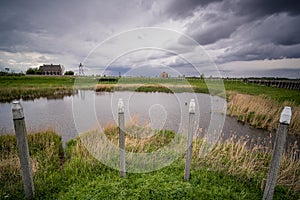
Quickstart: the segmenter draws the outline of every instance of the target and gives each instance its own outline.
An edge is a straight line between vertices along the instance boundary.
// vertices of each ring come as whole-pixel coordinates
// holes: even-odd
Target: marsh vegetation
[[[61,138],[51,131],[40,133],[29,134],[28,138],[34,179],[36,199],[84,199],[88,198],[101,199],[125,199],[159,199],[164,198],[180,199],[184,198],[197,199],[210,198],[233,199],[262,199],[262,192],[270,160],[270,151],[260,146],[256,146],[251,150],[247,148],[248,140],[240,140],[237,144],[230,140],[224,143],[218,143],[204,158],[199,158],[199,151],[203,143],[202,139],[195,137],[193,144],[193,161],[190,182],[183,182],[184,160],[184,155],[180,157],[172,164],[159,170],[143,174],[127,173],[126,178],[120,178],[119,172],[104,165],[92,156],[80,137],[68,142],[64,153],[62,147]],[[0,136],[1,157],[0,172],[0,199],[20,199],[24,197],[15,137],[11,135]],[[298,199],[300,187],[300,161],[294,159],[292,154],[285,153],[281,165],[278,182],[275,193],[274,199]],[[131,132],[131,137],[126,137],[126,147],[128,152],[153,152],[169,143],[176,136],[170,131],[160,132],[148,138],[137,138],[137,134],[147,133],[150,129],[129,125],[126,130]],[[117,145],[118,135],[117,127],[109,125],[103,130],[108,139]],[[83,133],[83,137],[95,138],[98,132]],[[95,144],[100,143],[96,140],[89,140]]]

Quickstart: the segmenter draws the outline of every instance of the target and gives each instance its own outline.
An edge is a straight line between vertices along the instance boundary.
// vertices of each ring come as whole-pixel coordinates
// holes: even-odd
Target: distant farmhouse
[[[162,72],[160,75],[161,78],[168,78],[169,76],[167,72]]]
[[[45,64],[42,66],[40,66],[40,70],[43,75],[63,75],[64,67],[61,65],[54,65],[52,64],[48,65],[50,64],[46,65]]]

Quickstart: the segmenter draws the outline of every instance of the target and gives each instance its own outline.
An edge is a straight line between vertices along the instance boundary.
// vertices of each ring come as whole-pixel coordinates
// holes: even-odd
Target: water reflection
[[[102,128],[108,123],[117,124],[117,102],[119,98],[122,98],[127,106],[125,111],[126,119],[126,123],[133,121],[138,121],[138,124],[142,126],[147,125],[159,129],[169,129],[183,134],[187,129],[188,111],[188,104],[191,98],[195,98],[197,103],[197,117],[199,124],[199,130],[197,134],[201,137],[206,137],[208,141],[213,141],[220,138],[218,134],[212,134],[218,131],[222,132],[221,140],[226,140],[236,134],[235,141],[242,137],[247,137],[252,140],[261,145],[270,147],[275,134],[276,133],[252,128],[247,125],[237,122],[236,118],[226,116],[226,107],[220,107],[218,101],[222,101],[221,97],[212,96],[205,94],[179,93],[175,94],[157,93],[116,92],[112,93],[102,92],[98,93],[87,90],[81,90],[73,96],[65,96],[61,99],[50,99],[42,98],[31,101],[21,101],[24,111],[27,129],[31,132],[48,129],[53,129],[62,136],[64,143],[71,138],[75,138],[79,133],[96,128]],[[5,134],[14,133],[11,109],[11,104],[7,103],[0,103],[0,127],[1,134]],[[293,143],[300,140],[292,136],[288,136],[287,141],[287,145],[295,144]],[[223,117],[225,117],[225,122],[223,128],[221,122]],[[80,114],[75,116],[75,113]],[[211,106],[212,101],[214,105]]]

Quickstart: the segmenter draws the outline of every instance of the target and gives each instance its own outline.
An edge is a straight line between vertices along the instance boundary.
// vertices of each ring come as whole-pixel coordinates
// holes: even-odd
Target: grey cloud
[[[300,23],[300,18],[296,16],[290,16],[286,14],[281,14],[279,15],[273,15],[263,20],[251,23],[244,25],[237,31],[225,42],[221,42],[214,44],[217,46],[227,47],[227,50],[218,58],[218,62],[225,62],[243,60],[247,61],[252,60],[277,59],[286,58],[300,58],[300,40],[298,36],[300,33],[300,28],[295,25]]]
[[[72,37],[79,40],[93,43],[101,41],[110,35],[113,28],[118,26],[115,24],[117,20],[119,25],[136,16],[131,11],[131,9],[137,9],[135,5],[136,1],[132,1],[129,3],[123,3],[115,1],[100,1],[94,0],[85,2],[78,0],[66,1],[68,0],[61,1],[57,0],[49,1],[30,0],[26,1],[9,1],[5,0],[0,3],[0,49],[18,52],[24,49],[17,49],[15,46],[30,42],[30,48],[34,51],[49,51],[50,47],[52,52],[59,53],[62,45],[58,43],[60,39],[65,39],[64,45],[74,42],[65,40]],[[32,40],[28,35],[37,33],[39,35]],[[42,49],[34,49],[35,46]],[[17,34],[15,38],[13,34]]]
[[[218,62],[221,63],[233,61],[242,61],[240,60],[246,61],[257,60],[272,59],[293,58],[299,58],[300,56],[300,45],[286,46],[277,46],[273,44],[267,44],[263,45],[259,44],[244,44],[242,47],[236,46],[232,48],[229,48],[226,53],[218,58]]]
[[[216,15],[215,13],[208,13],[200,17],[192,23],[188,25],[187,33],[198,42],[202,45],[206,45],[209,44],[214,43],[219,40],[225,38],[229,38],[232,33],[236,31],[236,29],[240,26],[245,22],[245,18],[239,18],[236,16],[225,14]]]
[[[280,0],[274,1],[268,0],[264,1],[258,0],[223,0],[225,1],[203,4],[194,2],[194,7],[198,7],[198,17],[186,25],[186,34],[193,38],[202,45],[209,45],[209,48],[216,49],[221,49],[228,48],[225,52],[216,59],[218,63],[240,60],[271,59],[280,59],[284,57],[289,58],[300,58],[298,46],[300,42],[300,1],[284,1]],[[182,44],[186,45],[183,40],[179,40]],[[190,8],[193,12],[194,8]],[[185,17],[183,14],[179,16]],[[204,9],[203,5],[207,6]]]
[[[185,17],[190,16],[192,15],[194,10],[197,8],[201,6],[206,6],[211,3],[216,2],[220,2],[223,0],[172,0],[167,6],[165,10],[165,13],[169,16],[173,17],[174,18],[181,18]]]
[[[60,59],[68,56],[68,61],[75,59],[74,63],[84,58],[92,48],[108,37],[116,33],[133,28],[152,25],[159,26],[178,29],[184,27],[185,33],[209,49],[227,49],[227,51],[217,54],[217,62],[227,62],[235,60],[273,59],[288,58],[300,58],[299,52],[300,36],[300,1],[296,0],[178,0],[157,1],[153,0],[115,1],[104,1],[92,0],[88,1],[74,0],[70,1],[64,0],[54,0],[50,1],[30,0],[25,1],[21,0],[14,1],[8,0],[1,0],[0,5],[0,50],[13,53],[32,52],[50,55]],[[168,49],[182,54],[193,52],[195,45],[181,36],[177,44],[169,44]],[[156,61],[173,55],[153,55],[147,59]],[[133,63],[141,61],[129,60]],[[2,56],[2,60],[7,59]]]
[[[284,12],[288,13],[292,15],[296,15],[300,14],[300,1],[296,0],[239,0],[237,1],[233,1],[233,2],[230,6],[234,8],[236,13],[240,15],[250,15],[258,17],[275,14],[276,13],[280,13]]]
[[[287,78],[285,77],[294,78],[299,78],[300,76],[300,71],[299,69],[287,68],[284,66],[281,67],[283,68],[275,69],[267,69],[253,70],[249,69],[245,70],[222,70],[220,71],[223,77],[278,77]]]
[[[238,15],[245,15],[249,16],[250,15],[254,18],[259,18],[268,15],[272,15],[272,14],[285,12],[291,15],[296,15],[300,14],[300,1],[296,0],[178,0],[174,0],[169,3],[165,11],[169,15],[178,18],[184,18],[191,15],[196,8],[208,6],[209,4],[216,3],[221,3],[221,8],[223,12],[232,12]]]

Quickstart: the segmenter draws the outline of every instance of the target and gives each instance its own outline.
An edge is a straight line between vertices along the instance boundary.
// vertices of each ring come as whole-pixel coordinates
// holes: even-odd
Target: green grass
[[[21,77],[13,76],[8,77],[6,76],[0,76],[0,102],[8,102],[13,100],[22,98],[26,100],[29,99],[33,99],[41,97],[51,97],[53,98],[62,97],[65,95],[70,95],[74,93],[73,89],[74,81],[74,77],[58,77],[36,76],[19,76]]]
[[[60,167],[63,161],[63,152],[61,138],[53,132],[47,131],[48,132],[38,133],[28,135],[28,142],[30,153],[34,177],[34,183],[36,188],[37,196],[38,197],[45,193],[44,196],[49,194],[49,192],[55,187],[48,182],[43,181],[47,179],[47,178],[55,176],[55,174],[59,172]],[[0,136],[0,182],[0,199],[23,199],[24,195],[19,161],[17,151],[16,137],[12,135],[8,135],[4,136]]]
[[[279,102],[289,101],[294,102],[298,105],[300,105],[300,91],[296,90],[290,90],[282,88],[271,87],[249,83],[246,83],[238,81],[224,81],[224,83],[226,91],[234,91],[240,93],[254,95],[265,95],[270,97],[278,101]]]
[[[201,93],[207,93],[211,92],[217,94],[221,92],[222,94],[222,83],[218,80],[211,80],[207,79],[206,81],[200,79],[190,78],[185,79],[169,78],[157,78],[135,77],[130,77],[126,78],[122,78],[117,82],[101,82],[101,84],[106,84],[111,85],[118,84],[122,85],[131,84],[145,84],[135,91],[144,92],[152,92],[156,91],[161,92],[171,92],[168,90],[165,91],[161,86],[168,85],[172,85],[175,87],[170,89],[174,92],[180,92],[191,91],[190,88],[182,88],[181,86],[190,84],[194,92]],[[300,91],[295,90],[291,90],[280,88],[270,87],[249,83],[245,83],[241,81],[224,80],[223,82],[226,92],[233,91],[244,94],[257,95],[266,95],[279,102],[289,101],[294,102],[298,105],[300,105]],[[129,90],[132,88],[128,87],[127,89]],[[207,89],[209,85],[210,90]],[[150,84],[152,86],[146,86]],[[152,85],[158,85],[156,87]]]
[[[36,199],[262,199],[262,193],[255,179],[250,180],[246,177],[242,176],[235,176],[220,170],[214,170],[213,166],[210,162],[204,163],[199,162],[199,159],[194,159],[191,169],[191,178],[189,182],[183,181],[184,161],[184,157],[182,157],[169,166],[154,172],[139,174],[127,173],[125,178],[120,178],[119,171],[110,168],[104,165],[89,155],[82,145],[79,139],[68,141],[66,152],[66,157],[62,157],[61,138],[52,132],[46,132],[28,136],[30,152],[34,165],[34,182]],[[1,151],[0,180],[0,199],[23,199],[24,195],[19,167],[16,162],[17,152],[15,136],[0,136]],[[274,199],[295,199],[299,198],[298,194],[290,191],[285,187],[276,187]],[[173,136],[169,131],[167,134],[159,134],[155,136],[155,140],[164,141],[168,142]],[[115,138],[116,133],[108,133],[110,137]],[[230,155],[231,148],[224,147]],[[218,157],[215,151],[214,159]],[[162,139],[165,135],[167,140]],[[109,129],[112,131],[118,129]],[[165,143],[159,143],[161,146]],[[223,154],[227,152],[222,150]],[[217,162],[215,165],[220,166]]]
[[[192,170],[192,177],[190,182],[183,181],[183,175],[184,165],[177,162],[168,167],[158,171],[144,174],[129,174],[124,178],[120,178],[117,171],[108,170],[104,173],[99,173],[86,183],[73,185],[71,189],[59,197],[62,199],[140,199],[213,199],[217,198],[222,199],[254,199],[261,198],[261,192],[249,184],[245,181],[239,181],[235,178],[202,169]]]
[[[65,77],[67,76],[59,77],[39,76],[27,76],[15,77],[13,76],[9,77],[5,76],[1,76],[0,79],[0,88],[7,87],[30,87],[34,88],[36,87],[41,88],[45,87],[47,88],[51,86],[54,87],[72,87],[74,83],[75,78],[73,77]]]
[[[265,95],[271,97],[271,98],[276,100],[279,102],[289,101],[294,102],[298,105],[300,105],[300,91],[294,90],[290,90],[281,88],[269,87],[250,83],[246,83],[239,81],[224,80],[224,85],[226,92],[231,91],[237,92],[238,93],[254,95]],[[189,83],[194,86],[196,87],[196,92],[198,91],[197,90],[201,89],[205,90],[205,88],[207,88],[206,84],[204,80],[194,79],[189,79]]]
[[[68,77],[64,76],[60,77],[38,76],[29,76],[13,77],[2,76],[0,79],[0,101],[5,102],[20,98],[30,99],[45,96],[53,95],[57,93],[62,94],[72,94],[74,85],[78,88],[91,89],[95,89],[96,81],[94,77]],[[212,81],[208,79],[206,82],[200,79],[186,78],[188,79],[168,78],[127,77],[121,77],[118,81],[108,82],[99,82],[104,85],[111,85],[142,84],[139,88],[129,86],[116,88],[116,90],[132,90],[140,92],[170,92],[171,89],[174,92],[179,92],[192,91],[191,88],[183,87],[190,84],[193,88],[193,92],[208,93],[210,92],[215,94],[222,95],[222,88],[219,81]],[[255,95],[265,95],[271,97],[279,102],[290,101],[294,102],[298,105],[300,105],[300,91],[277,88],[242,82],[240,81],[224,80],[224,84],[226,91],[234,91],[239,93]],[[111,88],[107,89],[105,88],[98,91],[115,91]],[[161,86],[166,86],[171,87],[168,89]],[[210,91],[208,89],[207,85],[209,85]]]

